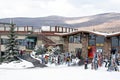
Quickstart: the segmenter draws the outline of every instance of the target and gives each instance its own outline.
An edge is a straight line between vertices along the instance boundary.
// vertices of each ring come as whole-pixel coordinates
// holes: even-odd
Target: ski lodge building
[[[58,26],[50,27],[52,26],[43,26],[40,28],[34,29],[34,28],[30,26],[20,27],[15,26],[15,30],[18,37],[17,38],[18,43],[19,45],[19,49],[25,50],[27,52],[31,52],[37,46],[44,44],[45,47],[49,49],[48,50],[56,46],[59,46],[62,52],[69,52],[73,54],[79,53],[84,57],[88,56],[89,58],[93,58],[93,54],[96,52],[100,52],[104,54],[102,55],[109,55],[112,48],[116,48],[118,53],[119,51],[120,53],[120,32],[110,33],[106,33],[94,31],[87,31],[89,30],[83,31],[78,31],[77,29],[64,27]],[[5,23],[0,23],[0,51],[3,52],[5,51],[5,46],[8,39],[7,35],[9,34],[9,26],[11,26],[11,24]]]

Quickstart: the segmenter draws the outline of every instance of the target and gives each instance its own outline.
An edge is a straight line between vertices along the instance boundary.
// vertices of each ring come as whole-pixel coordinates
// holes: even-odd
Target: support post
[[[0,37],[0,65],[2,61],[1,60],[2,56],[1,55],[1,34]]]

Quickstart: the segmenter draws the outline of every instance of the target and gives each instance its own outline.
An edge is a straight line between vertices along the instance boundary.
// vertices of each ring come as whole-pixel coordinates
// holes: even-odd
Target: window
[[[74,41],[74,37],[73,36],[69,36],[69,43],[73,43]]]
[[[93,34],[89,34],[89,44],[90,46],[94,46],[96,42],[95,41],[95,37],[97,37]]]
[[[36,44],[35,38],[27,38],[25,41],[25,45],[27,49],[34,49],[35,48],[35,44]]]
[[[25,46],[25,40],[23,39],[18,39],[17,41],[18,45]]]
[[[76,43],[80,43],[80,35],[74,35],[74,42]]]
[[[7,44],[8,40],[9,39],[2,38],[1,41],[2,46],[3,45]]]
[[[8,39],[3,38],[2,40],[1,38],[1,44],[4,45],[8,43]],[[19,44],[17,45],[24,45],[24,41],[21,39],[19,39],[15,41]]]
[[[120,46],[120,35],[119,37],[119,48]]]
[[[18,45],[24,46],[25,44],[25,40],[23,39],[17,39],[16,42]],[[1,40],[1,44],[4,45],[8,43],[8,39],[2,38]]]
[[[95,35],[93,34],[89,34],[89,39],[95,39]]]
[[[104,37],[102,36],[97,36],[96,39],[96,43],[100,44],[103,43],[104,43]]]
[[[94,46],[95,44],[95,40],[91,40],[93,39],[89,40],[89,44],[90,46]]]
[[[114,37],[110,38],[112,39],[112,47],[114,47],[118,46],[118,37]]]

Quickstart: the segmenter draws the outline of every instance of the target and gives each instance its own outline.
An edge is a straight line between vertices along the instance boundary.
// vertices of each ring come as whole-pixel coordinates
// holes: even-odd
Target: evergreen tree
[[[13,23],[12,23],[10,27],[9,33],[8,36],[8,40],[6,46],[5,55],[3,57],[3,61],[7,61],[10,62],[18,59],[17,58],[17,57],[19,53],[18,46],[16,38],[17,38],[15,31],[15,27]]]

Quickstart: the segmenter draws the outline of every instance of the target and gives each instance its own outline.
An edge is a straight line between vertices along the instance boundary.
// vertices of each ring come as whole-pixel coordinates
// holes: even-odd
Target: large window
[[[104,42],[104,38],[106,37],[101,36],[97,36],[96,39],[96,43],[99,44],[105,43]]]
[[[76,43],[80,43],[80,35],[78,34],[76,35],[74,35],[74,42]]]
[[[90,46],[94,46],[95,44],[95,40],[91,40],[93,39],[89,40],[89,44]]]
[[[93,34],[89,34],[89,43],[88,43],[90,46],[94,46],[96,42],[95,41],[95,37],[97,37]]]
[[[120,46],[120,35],[119,37],[119,48]]]
[[[16,45],[17,44],[23,46],[25,46],[25,40],[23,39],[17,39]],[[1,40],[1,44],[4,45],[6,45],[8,43],[8,39],[2,38]]]
[[[69,36],[69,43],[73,43],[74,41],[74,37],[73,36]]]
[[[2,38],[1,40],[1,44],[4,45],[8,43],[8,39]]]
[[[89,39],[95,39],[97,37],[93,34],[89,34]]]
[[[25,45],[27,49],[34,49],[36,44],[37,38],[35,37],[27,37],[25,41]]]
[[[119,42],[118,37],[114,37],[110,38],[112,39],[112,47],[117,47]]]
[[[92,46],[96,46],[94,45],[99,46],[103,46],[105,39],[104,41],[105,37],[103,36],[97,36],[94,34],[89,34],[89,45]]]
[[[17,41],[18,45],[25,46],[25,40],[23,39],[18,39]]]
[[[73,36],[69,36],[69,43],[80,43],[81,38],[79,34]]]

